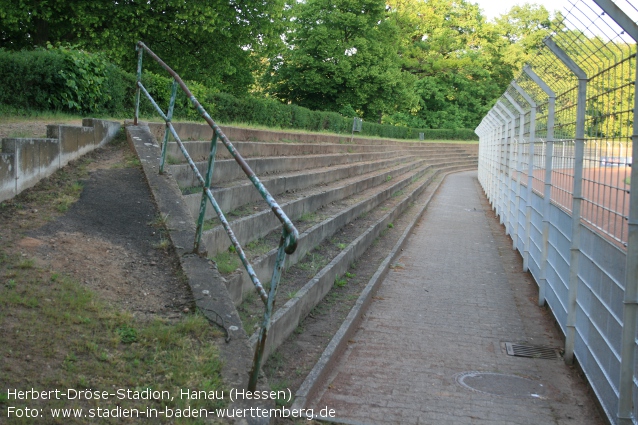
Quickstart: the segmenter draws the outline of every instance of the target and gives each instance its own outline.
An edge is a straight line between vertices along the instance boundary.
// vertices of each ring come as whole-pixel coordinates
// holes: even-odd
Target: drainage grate
[[[558,359],[558,354],[556,349],[551,347],[539,346],[525,345],[507,342],[505,344],[508,355],[513,356],[536,358],[545,359]]]

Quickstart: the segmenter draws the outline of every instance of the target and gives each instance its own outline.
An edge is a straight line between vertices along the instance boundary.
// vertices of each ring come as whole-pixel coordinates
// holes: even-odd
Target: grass
[[[160,319],[142,321],[100,301],[94,293],[68,276],[37,267],[32,263],[25,267],[25,259],[15,254],[5,255],[0,272],[2,276],[13,275],[0,289],[0,324],[11,336],[0,347],[0,356],[4,359],[0,381],[1,387],[22,389],[27,381],[32,386],[47,388],[86,388],[105,390],[116,388],[165,390],[174,396],[174,400],[136,402],[132,400],[117,400],[118,405],[137,408],[169,406],[183,408],[187,405],[211,408],[211,401],[180,400],[179,389],[191,387],[196,381],[198,389],[221,390],[225,388],[220,376],[221,362],[214,340],[220,338],[220,331],[210,325],[201,314],[189,315],[173,323]],[[84,401],[30,401],[35,408],[95,407],[92,403]],[[110,401],[103,401],[99,407],[116,407]],[[30,367],[36,367],[37,373],[28,373]],[[215,405],[221,407],[223,403],[215,401]]]
[[[116,402],[123,408],[184,408],[190,404],[193,408],[222,406],[223,402],[207,400],[181,400],[178,389],[194,387],[203,390],[226,390],[221,375],[221,362],[216,342],[222,339],[223,334],[199,313],[182,316],[170,321],[160,318],[142,319],[124,311],[114,304],[108,304],[79,281],[50,266],[40,266],[36,259],[23,256],[16,247],[16,241],[69,208],[83,189],[80,181],[88,175],[87,166],[92,162],[90,154],[59,171],[13,199],[0,204],[0,241],[0,328],[6,337],[0,347],[0,388],[66,388],[104,390],[119,388],[139,390],[149,387],[159,391],[166,390],[175,396],[173,400],[155,401],[124,400],[100,401],[99,407],[114,408]],[[77,400],[29,400],[29,407],[47,410],[51,408],[96,407],[95,401]],[[0,399],[0,410],[8,402],[6,392]],[[154,221],[159,227],[167,217],[156,217]],[[86,419],[74,421],[67,418],[63,423],[86,423]],[[174,421],[191,424],[204,423],[197,420]],[[118,423],[105,420],[99,423]],[[30,217],[30,210],[38,213]],[[127,149],[123,142],[119,148]]]
[[[241,261],[237,253],[230,249],[219,253],[217,255],[211,258],[217,266],[218,271],[222,274],[229,274],[233,272],[241,266]]]
[[[269,252],[275,246],[270,246],[263,237],[249,243],[244,247],[247,254],[247,256],[249,252],[251,256],[255,257],[260,256]]]
[[[317,220],[318,216],[319,215],[315,212],[307,212],[303,214],[298,218],[298,222],[311,223]]]
[[[344,287],[346,286],[348,281],[347,280],[346,278],[342,277],[343,278],[339,278],[335,279],[334,285],[338,287]]]
[[[307,271],[314,274],[322,268],[326,263],[327,265],[327,260],[321,255],[317,253],[310,253],[305,256],[303,260],[296,265],[301,270]]]
[[[179,159],[169,154],[167,154],[166,159],[166,164],[170,165],[174,165],[182,163],[181,162]]]
[[[257,295],[255,291],[251,289],[244,297],[244,299],[237,309],[239,315],[244,329],[248,335],[252,335],[259,326],[259,324],[262,318],[262,314],[252,314],[251,305],[256,301]]]
[[[7,136],[9,138],[43,138],[46,136],[44,135],[33,131],[21,130],[15,130],[10,132],[9,132]]]

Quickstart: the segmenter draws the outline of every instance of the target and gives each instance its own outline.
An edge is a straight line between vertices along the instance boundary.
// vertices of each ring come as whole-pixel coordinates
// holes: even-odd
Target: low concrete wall
[[[82,127],[62,125],[47,125],[47,138],[5,138],[1,140],[0,152],[0,201],[12,198],[24,190],[33,186],[42,179],[49,176],[69,162],[106,143],[113,139],[120,128],[120,124],[116,122],[106,121],[88,118],[83,120]]]

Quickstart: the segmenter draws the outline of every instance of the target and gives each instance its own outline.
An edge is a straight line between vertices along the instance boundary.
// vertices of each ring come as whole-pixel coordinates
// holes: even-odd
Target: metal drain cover
[[[531,398],[544,399],[548,398],[550,391],[547,385],[532,379],[514,375],[495,373],[471,371],[473,372],[465,372],[455,375],[456,382],[467,389],[478,392],[500,396],[518,398]]]
[[[556,349],[551,347],[542,346],[538,346],[519,344],[507,342],[505,343],[507,354],[513,356],[546,359],[556,359],[559,357]]]

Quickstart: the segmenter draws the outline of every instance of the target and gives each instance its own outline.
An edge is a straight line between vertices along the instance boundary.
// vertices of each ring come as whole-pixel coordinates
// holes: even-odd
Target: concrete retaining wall
[[[69,162],[106,143],[113,139],[120,128],[120,124],[116,122],[106,121],[88,118],[83,120],[82,127],[62,125],[47,125],[47,138],[5,138],[1,140],[0,152],[0,201],[12,198],[24,190],[33,186],[42,179],[49,176]]]

